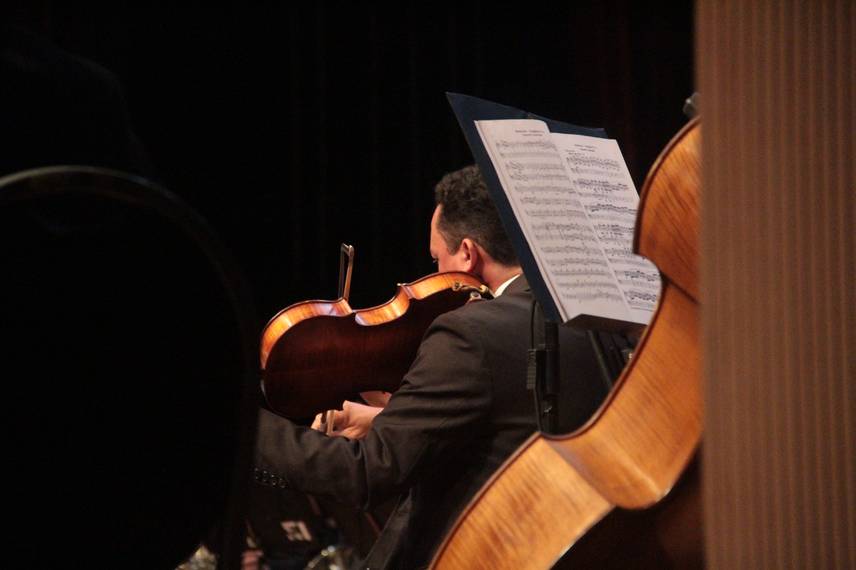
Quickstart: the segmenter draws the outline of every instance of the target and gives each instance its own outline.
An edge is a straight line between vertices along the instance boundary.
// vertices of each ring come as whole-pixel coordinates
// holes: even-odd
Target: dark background
[[[357,248],[351,302],[358,309],[389,300],[397,283],[412,281],[432,270],[427,245],[433,186],[444,173],[473,161],[445,97],[446,90],[475,95],[566,122],[603,127],[618,140],[638,189],[656,156],[685,120],[680,108],[692,89],[692,5],[671,3],[668,10],[637,2],[569,2],[553,7],[501,6],[491,2],[372,5],[331,2],[288,3],[265,1],[226,7],[203,3],[163,3],[117,1],[96,6],[88,3],[43,3],[42,29],[60,47],[113,71],[123,87],[129,119],[155,170],[146,172],[202,214],[233,253],[250,283],[262,322],[284,306],[303,299],[336,297],[339,242],[348,242]]]
[[[377,5],[325,2],[291,3],[264,1],[228,6],[197,2],[164,3],[121,0],[101,4],[9,0],[0,6],[0,176],[41,165],[74,164],[105,166],[144,175],[168,189],[205,218],[230,255],[249,297],[247,354],[255,352],[263,323],[287,305],[303,300],[336,297],[339,243],[348,242],[357,248],[351,304],[359,309],[389,301],[399,284],[433,272],[427,245],[434,185],[443,174],[473,161],[444,93],[450,91],[474,95],[564,122],[603,127],[619,142],[638,189],[664,145],[685,122],[681,104],[692,91],[692,2],[663,9],[640,2],[570,2],[554,7],[505,6],[490,2]],[[235,449],[236,431],[220,420],[196,419],[174,410],[190,400],[201,412],[238,399],[209,388],[179,396],[168,383],[220,374],[224,391],[240,388],[214,354],[228,359],[232,351],[214,348],[211,338],[240,331],[209,323],[220,314],[205,308],[219,284],[174,255],[160,255],[167,237],[149,240],[144,225],[106,224],[99,247],[81,246],[54,268],[37,242],[13,227],[22,217],[8,207],[5,246],[4,286],[2,311],[16,314],[21,320],[0,319],[0,332],[16,341],[3,347],[26,367],[44,363],[18,384],[25,395],[12,401],[38,402],[38,425],[16,426],[28,461],[49,479],[82,460],[81,445],[92,440],[92,455],[110,463],[134,441],[187,441],[193,449]],[[92,501],[85,489],[116,486],[120,497],[126,481],[149,487],[156,498],[163,488],[133,465],[141,454],[131,451],[126,463],[76,472],[82,490],[65,502]],[[215,469],[175,460],[163,452],[143,466],[172,480],[176,469],[209,482]],[[115,411],[115,420],[93,421],[92,431],[69,443],[63,436],[85,415],[86,404]],[[43,513],[31,505],[53,505],[42,484],[31,483],[21,512],[38,519]],[[178,541],[163,557],[180,561],[194,541]],[[237,465],[233,493],[238,498],[246,468],[246,456]],[[49,323],[51,345],[30,342]],[[104,327],[91,323],[93,307],[104,309]],[[206,447],[198,441],[214,437],[205,422],[225,432]],[[257,392],[256,371],[250,370],[245,390]],[[105,512],[120,505],[101,492]],[[25,26],[40,36],[22,34],[5,24]],[[70,361],[85,353],[93,360],[73,367]],[[133,402],[142,385],[152,399]],[[244,426],[256,410],[249,396]],[[169,434],[159,439],[150,431],[156,424]],[[69,544],[83,544],[81,527]],[[221,497],[223,488],[211,488],[210,497]],[[184,532],[196,531],[174,516]],[[68,307],[64,321],[54,308]],[[73,221],[81,208],[64,212]],[[237,442],[246,454],[249,439]],[[123,286],[107,286],[124,276]],[[168,510],[170,496],[158,504]]]

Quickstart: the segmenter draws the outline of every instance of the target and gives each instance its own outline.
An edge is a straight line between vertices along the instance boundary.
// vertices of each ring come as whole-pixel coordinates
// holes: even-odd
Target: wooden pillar
[[[856,568],[856,278],[853,267],[856,262],[856,172],[854,107],[856,11],[853,0],[783,1],[699,0],[697,8],[696,63],[703,129],[702,253],[701,258],[705,418],[703,465],[706,553],[709,568]]]

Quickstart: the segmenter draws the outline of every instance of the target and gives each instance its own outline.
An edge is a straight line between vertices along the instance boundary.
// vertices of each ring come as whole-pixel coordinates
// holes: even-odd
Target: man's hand
[[[368,432],[372,425],[374,417],[384,409],[382,407],[370,406],[344,400],[341,411],[336,410],[329,416],[332,421],[332,429],[327,432],[324,420],[327,413],[317,414],[311,428],[321,431],[325,431],[332,436],[341,436],[350,439],[362,439]]]
[[[372,406],[384,408],[386,406],[391,396],[391,392],[381,391],[366,391],[360,392],[360,396],[367,405]]]

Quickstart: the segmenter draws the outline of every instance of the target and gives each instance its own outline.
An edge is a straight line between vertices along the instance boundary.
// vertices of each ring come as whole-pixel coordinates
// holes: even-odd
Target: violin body
[[[698,303],[698,191],[700,184],[700,123],[695,119],[673,138],[651,170],[643,187],[633,249],[659,266],[663,283],[658,307],[633,356],[606,402],[586,425],[568,436],[534,435],[524,443],[473,499],[436,553],[431,568],[550,568],[562,559],[561,567],[691,567],[701,564],[700,522],[694,527],[700,501],[694,469],[688,469],[695,457],[702,431]],[[665,534],[679,525],[689,526],[690,538],[675,540]],[[622,559],[622,548],[634,540],[642,546]],[[680,481],[680,491],[665,499]],[[644,531],[645,537],[629,536]]]
[[[338,409],[344,399],[354,399],[360,392],[378,390],[392,392],[396,390],[415,357],[424,332],[439,314],[460,307],[470,299],[472,290],[487,290],[476,278],[466,273],[450,272],[429,275],[411,283],[400,284],[394,297],[386,303],[369,309],[353,310],[344,298],[333,301],[306,301],[287,307],[272,318],[263,331],[260,351],[263,391],[268,404],[273,411],[286,417],[307,418],[327,409]]]

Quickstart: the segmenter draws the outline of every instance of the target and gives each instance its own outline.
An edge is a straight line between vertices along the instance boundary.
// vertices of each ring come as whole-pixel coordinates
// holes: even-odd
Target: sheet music
[[[645,324],[649,321],[660,289],[659,273],[650,262],[632,253],[632,243],[638,196],[615,140],[550,132],[544,122],[536,120],[476,121],[476,126],[519,223],[553,298],[557,299],[562,320],[568,321],[580,313]]]

